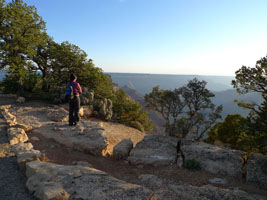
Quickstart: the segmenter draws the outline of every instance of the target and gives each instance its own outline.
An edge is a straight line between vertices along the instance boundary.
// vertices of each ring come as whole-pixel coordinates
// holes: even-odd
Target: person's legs
[[[74,121],[75,123],[74,118],[74,104],[73,100],[69,100],[69,125],[73,125]]]
[[[79,114],[80,104],[80,100],[79,96],[76,96],[74,100],[75,104],[74,102],[74,120],[75,126],[78,121],[79,123]]]

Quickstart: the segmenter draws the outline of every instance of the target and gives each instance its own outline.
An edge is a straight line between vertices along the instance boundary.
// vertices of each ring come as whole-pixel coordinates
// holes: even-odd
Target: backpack
[[[68,83],[68,84],[65,90],[65,99],[66,101],[71,100],[74,98],[73,88],[74,84],[72,83]]]

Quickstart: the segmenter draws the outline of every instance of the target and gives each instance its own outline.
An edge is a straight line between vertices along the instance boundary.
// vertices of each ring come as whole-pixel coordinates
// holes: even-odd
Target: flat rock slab
[[[23,143],[28,141],[28,137],[24,130],[20,128],[9,128],[7,132],[7,133],[9,140],[10,144],[13,145],[20,143]]]
[[[50,120],[57,122],[63,122],[68,121],[68,112],[63,108],[58,108],[56,109],[51,109],[48,114],[47,116],[48,116]]]
[[[161,166],[174,164],[176,160],[176,150],[177,138],[165,136],[155,135],[146,135],[143,140],[137,144],[135,148],[131,150],[130,155],[127,160],[131,163],[129,164],[138,165],[148,165]]]
[[[194,159],[200,163],[201,168],[214,174],[219,174],[227,176],[231,176],[240,178],[242,177],[243,159],[245,156],[245,152],[237,150],[233,150],[224,148],[217,146],[201,142],[192,142],[194,143],[189,143],[181,146],[181,149],[185,157],[185,160]]]
[[[11,114],[15,116],[18,124],[21,124],[27,127],[31,127],[31,129],[36,129],[41,127],[42,126],[53,122],[54,121],[49,118],[49,113],[53,112],[51,111],[59,110],[52,107],[22,107],[16,106],[18,107],[12,107],[10,110]]]
[[[261,154],[251,154],[249,158],[247,164],[247,178],[246,176],[247,181],[257,183],[263,186],[267,189],[267,156],[265,156]]]
[[[102,156],[107,148],[108,142],[105,136],[103,136],[103,130],[98,123],[88,121],[86,122],[84,121],[75,126],[70,126],[66,123],[54,123],[48,124],[37,129],[32,132],[33,134],[36,133],[42,134],[45,137],[54,139],[58,142],[74,149],[87,153],[95,155]]]
[[[28,180],[26,184],[29,191],[35,195],[38,199],[80,199],[84,200],[115,199],[133,200],[148,199],[152,193],[150,190],[138,185],[127,183],[121,180],[115,178],[101,171],[89,167],[77,165],[71,166],[56,165],[52,163],[34,161],[26,164],[26,175],[28,176]]]

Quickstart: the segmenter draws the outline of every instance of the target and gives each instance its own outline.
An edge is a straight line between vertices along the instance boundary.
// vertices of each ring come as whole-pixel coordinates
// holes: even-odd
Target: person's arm
[[[82,89],[79,83],[77,83],[77,87],[79,95],[80,94],[82,94]]]

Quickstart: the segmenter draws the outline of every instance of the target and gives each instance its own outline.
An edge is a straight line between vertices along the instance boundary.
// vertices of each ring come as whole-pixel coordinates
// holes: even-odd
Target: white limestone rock
[[[13,145],[20,143],[23,143],[28,141],[28,137],[24,130],[20,128],[9,128],[7,132],[7,133],[9,140],[10,144]]]
[[[131,150],[130,155],[127,160],[131,163],[129,164],[138,165],[145,165],[164,166],[174,164],[176,160],[176,150],[177,138],[165,136],[157,135],[146,135],[143,140],[138,143],[135,148]]]
[[[40,160],[42,156],[41,152],[38,150],[34,150],[32,144],[30,143],[20,143],[15,145],[14,145],[11,150],[12,151],[14,152],[17,158],[17,161],[21,169],[24,169],[27,162],[30,162],[36,160]]]
[[[9,125],[9,126],[13,126],[17,124],[16,117],[9,112],[8,109],[3,109],[1,112],[6,121]]]

